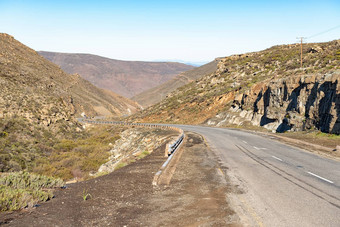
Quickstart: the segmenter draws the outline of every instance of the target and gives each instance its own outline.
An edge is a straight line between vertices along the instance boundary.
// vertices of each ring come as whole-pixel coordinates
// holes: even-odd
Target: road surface
[[[181,125],[176,125],[177,127],[203,135],[221,163],[220,173],[237,188],[227,198],[234,208],[242,222],[247,226],[340,226],[340,162],[318,156],[279,142],[272,138],[236,130],[228,129]]]

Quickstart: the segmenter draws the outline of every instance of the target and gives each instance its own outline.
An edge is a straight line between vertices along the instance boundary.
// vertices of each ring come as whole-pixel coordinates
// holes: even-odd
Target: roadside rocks
[[[146,151],[150,154],[155,148],[160,147],[167,137],[160,133],[161,129],[155,129],[153,130],[145,128],[131,128],[126,130],[121,133],[121,138],[115,142],[110,151],[111,155],[108,162],[100,166],[97,173],[108,172],[113,172],[119,163],[127,160],[131,158],[137,157]]]

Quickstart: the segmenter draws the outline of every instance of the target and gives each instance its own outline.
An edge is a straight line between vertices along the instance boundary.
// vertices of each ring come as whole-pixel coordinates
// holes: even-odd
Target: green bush
[[[13,173],[5,173],[0,176],[0,211],[9,211],[21,209],[27,207],[31,207],[35,204],[42,201],[47,201],[53,197],[53,188],[60,187],[64,185],[64,183],[61,179],[39,175],[26,172],[15,172]]]
[[[45,188],[50,188],[59,187],[63,185],[63,181],[61,179],[34,174],[26,172],[15,172],[13,173],[3,173],[0,178],[0,185],[2,186],[6,186],[17,189],[33,189],[35,190]]]
[[[0,137],[7,137],[8,135],[8,133],[4,131],[3,131],[1,132],[0,133]]]

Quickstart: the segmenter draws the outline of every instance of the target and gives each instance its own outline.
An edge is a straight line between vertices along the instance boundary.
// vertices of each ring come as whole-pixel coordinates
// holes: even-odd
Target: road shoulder
[[[67,189],[61,190],[56,193],[56,198],[43,204],[39,207],[9,214],[0,216],[0,220],[10,226],[102,226],[106,225],[113,226],[205,226],[238,226],[237,220],[227,201],[227,194],[231,189],[218,172],[219,165],[215,156],[206,146],[202,136],[192,133],[187,133],[187,141],[182,147],[183,153],[175,172],[168,186],[154,187],[152,183],[155,174],[166,159],[164,155],[165,143],[146,157],[107,175],[91,180],[70,185]],[[87,200],[83,200],[84,192],[91,195]]]

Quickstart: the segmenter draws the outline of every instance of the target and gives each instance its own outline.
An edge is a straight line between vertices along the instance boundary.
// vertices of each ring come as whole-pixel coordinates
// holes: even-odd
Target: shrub
[[[337,60],[340,60],[340,50],[337,50],[336,55]]]
[[[9,134],[5,131],[1,131],[3,132],[0,132],[0,137],[7,137],[8,135]]]
[[[0,211],[9,211],[21,209],[27,207],[31,207],[35,204],[42,201],[47,201],[53,197],[53,188],[57,187],[61,187],[64,183],[61,179],[39,175],[26,172],[15,172],[13,173],[8,173],[0,175]]]

